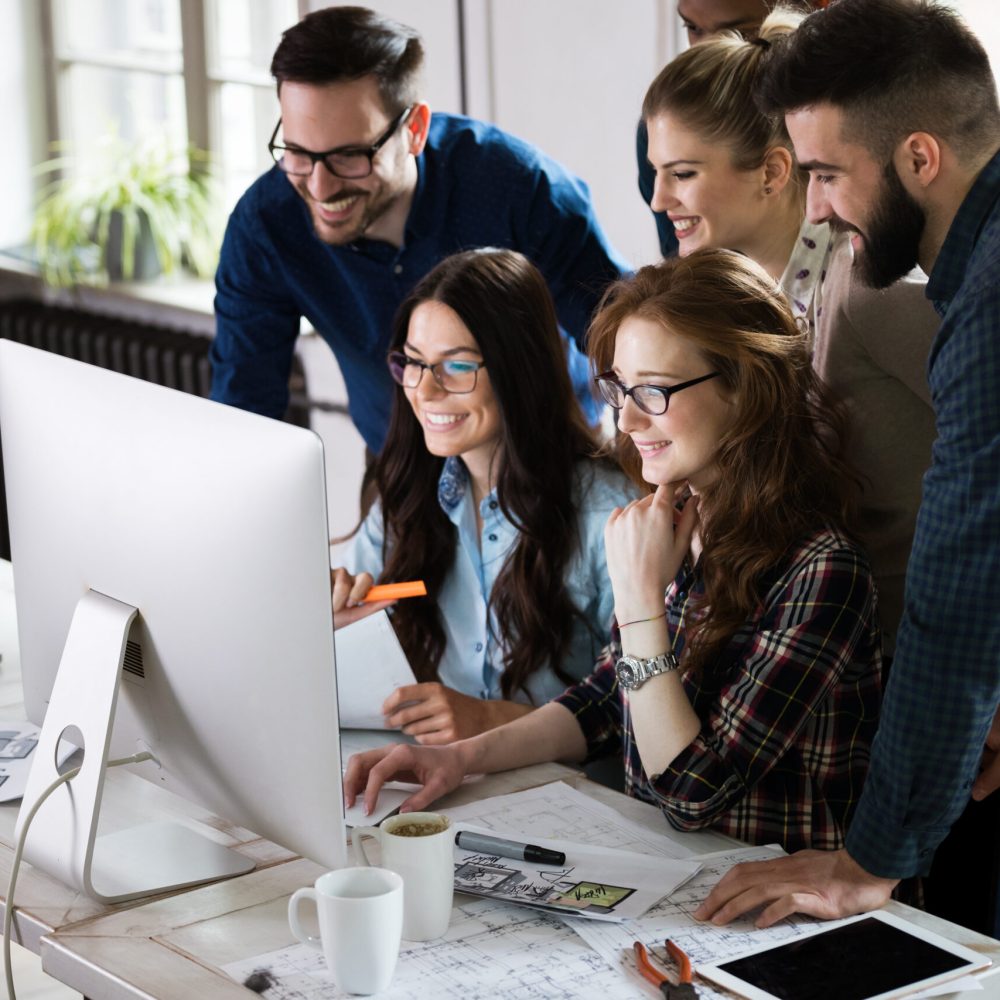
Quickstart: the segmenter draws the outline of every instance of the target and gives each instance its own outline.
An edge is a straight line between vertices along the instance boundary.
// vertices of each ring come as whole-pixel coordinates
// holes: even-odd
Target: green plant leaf
[[[183,263],[203,276],[211,275],[217,260],[222,221],[219,203],[219,185],[208,155],[198,149],[174,149],[162,136],[129,143],[111,132],[89,147],[85,171],[81,159],[66,143],[51,146],[57,155],[33,168],[38,178],[51,177],[41,188],[31,234],[46,281],[56,284],[107,281],[105,262],[116,219],[120,219],[121,273],[126,280],[134,274],[137,247],[147,238],[151,241],[163,272],[168,273]]]

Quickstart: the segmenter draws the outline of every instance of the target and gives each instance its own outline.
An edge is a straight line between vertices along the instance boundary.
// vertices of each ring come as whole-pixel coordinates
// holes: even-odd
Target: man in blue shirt
[[[1000,785],[1000,725],[994,720],[1000,698],[1000,154],[1000,109],[988,57],[976,38],[952,10],[931,0],[844,0],[809,18],[773,60],[761,99],[771,109],[784,115],[800,166],[810,174],[807,211],[811,220],[851,231],[860,276],[871,286],[886,287],[918,262],[930,276],[926,292],[943,320],[930,354],[928,376],[939,434],[927,474],[906,581],[905,610],[867,781],[842,852],[804,852],[780,861],[741,866],[724,879],[696,915],[720,923],[766,903],[758,922],[766,926],[797,910],[830,919],[883,904],[899,879],[928,873],[936,849],[962,811]],[[988,851],[973,857],[958,892],[970,893],[988,878],[1000,846],[995,826]]]
[[[569,366],[580,399],[592,420],[597,414],[586,361],[579,350],[593,309],[607,284],[627,270],[598,226],[586,186],[541,152],[493,127],[458,116],[432,115],[416,89],[424,51],[417,32],[361,7],[332,7],[312,13],[283,34],[270,68],[278,83],[281,119],[269,145],[276,165],[246,192],[229,220],[216,279],[217,332],[212,350],[212,398],[275,417],[283,416],[288,400],[288,375],[301,317],[305,317],[333,349],[346,381],[351,416],[372,453],[380,450],[388,421],[392,383],[384,360],[393,316],[410,289],[442,258],[459,250],[490,245],[520,250],[540,268],[553,294],[561,326],[570,336]]]

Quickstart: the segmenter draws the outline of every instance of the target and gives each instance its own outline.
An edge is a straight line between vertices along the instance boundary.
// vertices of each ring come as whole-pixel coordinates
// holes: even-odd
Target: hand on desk
[[[442,796],[460,785],[466,773],[464,756],[456,746],[440,747],[424,747],[401,744],[395,744],[353,755],[350,759],[343,778],[345,805],[352,808],[358,796],[363,796],[363,810],[366,816],[371,813],[377,802],[379,791],[386,782],[395,780],[423,784],[422,788],[401,804],[400,812],[420,811]]]
[[[767,906],[755,921],[758,927],[768,927],[797,911],[822,919],[833,919],[877,909],[887,902],[898,880],[881,878],[868,874],[844,849],[836,851],[803,850],[787,857],[764,861],[743,863],[731,869],[694,913],[695,918],[722,925],[760,906]]]
[[[518,703],[498,700],[484,700],[466,695],[437,682],[427,682],[396,689],[383,703],[382,709],[389,728],[401,728],[404,733],[414,737],[418,743],[429,746],[442,745],[471,737],[503,724],[531,711],[531,706]]]
[[[354,577],[342,566],[331,571],[332,591],[332,601],[335,629],[348,625],[369,615],[391,606],[395,601],[381,601],[364,604],[360,603],[371,588],[374,582],[372,575],[364,572]]]

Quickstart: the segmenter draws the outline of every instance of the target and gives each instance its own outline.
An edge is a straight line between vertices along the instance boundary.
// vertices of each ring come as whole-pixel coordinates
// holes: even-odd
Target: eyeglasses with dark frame
[[[605,402],[614,409],[619,410],[623,408],[626,397],[631,396],[637,407],[648,415],[659,416],[667,411],[671,395],[688,388],[721,375],[718,371],[671,386],[641,384],[626,388],[611,370],[595,376],[595,381]]]
[[[466,359],[447,359],[431,364],[409,356],[402,352],[394,351],[387,356],[387,361],[392,378],[401,386],[412,389],[419,385],[425,370],[429,370],[440,388],[451,394],[470,394],[476,387],[479,370],[485,367],[485,363]]]
[[[268,145],[268,150],[275,162],[285,173],[295,176],[311,176],[317,162],[321,162],[332,175],[344,179],[362,179],[372,174],[374,157],[405,121],[415,105],[410,105],[402,110],[390,123],[386,129],[370,146],[361,148],[346,146],[337,147],[323,152],[315,152],[295,146],[290,147],[275,142],[283,121],[279,119]]]

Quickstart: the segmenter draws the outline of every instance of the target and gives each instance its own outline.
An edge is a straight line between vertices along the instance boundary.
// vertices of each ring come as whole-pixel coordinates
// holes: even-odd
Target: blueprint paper
[[[416,684],[415,677],[385,610],[382,610],[336,630],[335,643],[338,700],[341,726],[350,729],[388,729],[381,708],[385,699],[398,687]]]
[[[699,862],[661,858],[541,837],[531,834],[531,844],[566,853],[564,865],[554,866],[455,848],[455,890],[583,918],[607,921],[620,921],[630,917],[639,917],[655,903],[691,878],[701,867]],[[458,822],[455,829],[484,833],[492,831]]]
[[[668,937],[688,955],[696,969],[699,964],[714,964],[752,949],[781,943],[802,935],[815,927],[819,921],[809,917],[794,916],[770,928],[756,929],[751,918],[740,918],[723,927],[697,921],[691,915],[727,871],[738,863],[780,857],[785,853],[778,847],[753,847],[699,856],[703,866],[699,873],[668,898],[661,900],[642,917],[617,924],[574,921],[567,923],[578,935],[635,984],[647,985],[636,969],[632,945],[635,940],[643,942],[656,963],[672,970],[672,965],[666,956],[664,942]],[[702,980],[697,981],[698,996],[710,1000],[729,1000],[731,994]],[[651,987],[645,992],[651,996],[663,996]],[[831,927],[842,921],[830,921],[826,924]]]
[[[603,847],[661,858],[687,859],[695,857],[694,853],[666,836],[655,833],[617,813],[612,809],[561,781],[527,790],[486,799],[467,805],[441,811],[457,823],[470,824],[502,835],[511,834],[541,845],[539,838],[576,842],[583,840],[591,847]]]
[[[25,721],[0,721],[0,802],[8,802],[22,798],[40,735],[40,728]],[[78,748],[65,740],[61,740],[57,748],[58,764],[63,765]]]
[[[422,943],[403,942],[393,982],[379,997],[388,1000],[492,1000],[496,997],[613,1000],[631,1000],[637,995],[634,986],[557,919],[530,909],[486,900],[469,900],[456,904],[449,929],[443,939]],[[321,953],[307,945],[296,945],[222,967],[224,972],[242,984],[253,975],[253,984],[266,1000],[339,1000],[350,995],[338,989],[326,969]]]

